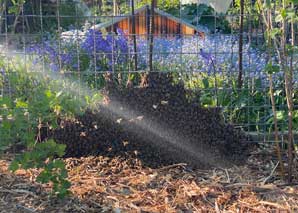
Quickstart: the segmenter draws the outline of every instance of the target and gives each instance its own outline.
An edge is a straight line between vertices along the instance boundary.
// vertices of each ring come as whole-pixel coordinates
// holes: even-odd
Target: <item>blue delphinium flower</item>
[[[122,63],[128,63],[127,58],[129,51],[129,47],[128,40],[125,35],[123,31],[117,28],[117,35],[110,33],[105,36],[100,31],[91,29],[87,32],[85,40],[81,44],[82,49],[88,54],[92,63],[94,62],[94,59],[96,59],[97,65],[93,65],[96,66],[105,67],[111,72],[113,65],[117,65]]]
[[[199,55],[202,57],[205,63],[205,64],[208,68],[208,74],[211,74],[212,69],[216,67],[215,66],[214,58],[213,58],[211,53],[208,53],[206,52],[202,49],[200,49]]]
[[[53,70],[62,69],[79,69],[84,63],[84,70],[90,66],[95,69],[101,71],[111,71],[115,69],[123,71],[128,64],[132,62],[135,55],[132,41],[121,29],[117,29],[115,33],[108,33],[104,35],[101,31],[92,29],[85,32],[79,32],[74,35],[79,35],[80,39],[70,39],[59,44],[56,40],[47,40],[40,44],[33,44],[27,50],[35,55],[35,61],[43,60],[51,66]],[[169,38],[154,37],[153,60],[160,70],[173,71],[198,72],[203,72],[207,74],[211,74],[211,70],[219,74],[229,73],[229,75],[237,74],[238,68],[238,42],[235,36],[231,35],[209,35],[203,40],[196,36]],[[265,54],[253,48],[246,43],[243,48],[243,66],[246,71],[247,76],[261,76],[266,63]],[[149,41],[145,38],[141,36],[137,38],[137,46],[138,66],[141,70],[148,68],[149,52]],[[85,60],[83,64],[81,60]]]
[[[34,44],[30,45],[26,50],[26,53],[34,55],[33,64],[36,64],[42,62],[49,63],[50,67],[53,71],[59,71],[60,67],[63,68],[70,66],[72,64],[74,57],[73,52],[66,46],[58,46],[57,41],[51,41],[47,40],[43,42],[38,44]]]
[[[119,49],[121,53],[128,53],[129,48],[128,44],[128,40],[123,31],[119,28],[117,30],[117,39],[116,41],[117,49]]]
[[[205,53],[203,49],[200,49],[199,55],[203,58],[207,66],[209,66],[212,62],[213,64],[213,58],[211,54],[206,52]]]

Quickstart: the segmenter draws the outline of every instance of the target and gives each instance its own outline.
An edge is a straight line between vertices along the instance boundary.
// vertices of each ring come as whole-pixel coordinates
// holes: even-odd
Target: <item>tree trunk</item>
[[[278,127],[277,113],[275,101],[274,92],[274,88],[273,83],[272,74],[269,74],[269,76],[270,96],[272,109],[274,122],[274,135],[276,147],[277,157],[279,161],[281,171],[280,172],[283,179],[285,178],[285,172],[284,165],[282,160],[282,156],[279,142]],[[269,64],[272,64],[272,57],[271,53],[272,47],[271,49],[272,41],[272,40],[269,36],[268,45],[268,52]],[[269,24],[270,23],[268,27],[268,30],[271,31],[272,21],[272,17],[271,10],[270,8],[267,15],[268,19]]]
[[[275,100],[274,95],[274,91],[272,75],[270,73],[269,77],[270,91],[270,96],[272,109],[274,122],[274,135],[276,147],[276,151],[277,155],[280,165],[280,170],[281,168],[280,174],[281,172],[281,177],[283,178],[285,177],[284,166],[282,159],[282,156],[279,142],[278,129],[278,125],[277,114]]]
[[[133,40],[134,58],[134,71],[136,72],[138,69],[138,63],[137,47],[136,30],[136,24],[135,9],[135,5],[134,0],[131,0],[131,5],[132,21],[132,36]],[[127,81],[126,86],[127,87],[131,87],[132,85],[131,79],[131,75],[129,72]]]
[[[150,29],[149,35],[150,39],[149,37],[149,72],[153,72],[154,71],[153,64],[153,57],[154,41],[154,37],[155,19],[154,14],[155,16],[154,10],[156,6],[156,0],[151,0],[150,16],[150,20],[149,31]],[[141,77],[141,87],[145,87],[148,84],[147,73],[143,73]]]
[[[1,2],[0,11],[1,9],[0,14],[1,15],[0,22],[0,33],[2,33],[2,30],[4,18],[6,19],[8,17],[4,17],[6,16],[6,11],[5,13],[6,9],[6,2],[5,0],[2,4]]]
[[[151,11],[150,15],[151,13],[150,26],[150,41],[149,58],[149,69],[151,73],[153,70],[153,56],[154,40],[154,31],[155,25],[154,21],[155,21],[154,15],[155,15],[154,11],[156,4],[156,0],[152,0],[151,5]]]
[[[134,71],[137,71],[138,69],[137,64],[138,66],[137,59],[137,48],[136,31],[136,22],[135,11],[134,0],[131,0],[131,4],[132,16],[132,28],[133,40],[134,56]]]
[[[288,112],[288,182],[290,183],[292,182],[293,164],[293,112],[293,55],[291,55],[290,68],[290,70],[285,70],[285,83],[287,100]],[[291,32],[292,42],[291,44],[294,48],[295,42],[294,20],[292,17],[291,24]],[[285,38],[286,32],[286,23],[284,19],[283,24],[283,32],[284,30],[283,36],[284,34],[283,43],[284,53],[286,56],[286,36]],[[285,0],[283,0],[283,7],[285,10],[286,6]],[[292,9],[294,9],[294,5],[292,3]]]
[[[243,36],[244,18],[244,0],[240,0],[240,21],[239,38],[239,65],[238,82],[238,88],[241,89],[243,84]]]

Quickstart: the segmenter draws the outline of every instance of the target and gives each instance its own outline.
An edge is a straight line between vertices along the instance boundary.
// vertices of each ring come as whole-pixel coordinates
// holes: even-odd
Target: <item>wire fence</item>
[[[118,1],[116,9],[112,2],[98,1],[51,1],[33,0],[21,5],[17,5],[15,12],[9,10],[9,2],[1,6],[0,36],[1,44],[1,56],[6,58],[1,66],[7,67],[14,63],[11,58],[20,58],[22,66],[29,73],[36,72],[47,73],[52,72],[56,75],[67,76],[82,85],[86,85],[93,89],[102,89],[105,84],[105,80],[108,74],[120,85],[125,86],[130,77],[136,87],[139,74],[151,72],[164,72],[175,73],[178,80],[183,81],[186,89],[200,91],[200,104],[205,107],[220,107],[226,122],[231,123],[250,134],[254,142],[266,144],[274,143],[272,110],[270,101],[268,76],[264,71],[268,58],[264,50],[265,32],[259,14],[249,13],[244,14],[243,40],[241,40],[239,26],[240,15],[236,12],[222,15],[208,9],[202,10],[200,5],[183,6],[181,2],[174,8],[156,8],[152,14],[150,5],[140,6],[137,1],[134,16],[131,11],[131,2]],[[287,108],[281,74],[274,74],[274,88],[277,104],[280,140],[283,144],[287,130]],[[11,96],[16,85],[2,73],[0,88],[2,98]],[[154,16],[154,29],[153,52],[150,53],[152,17]],[[152,54],[153,70],[150,70],[150,54]],[[295,91],[297,91],[297,72],[295,72]],[[238,87],[240,71],[243,84]],[[295,109],[298,117],[297,108],[298,102],[295,102]],[[76,90],[81,90],[79,85]]]

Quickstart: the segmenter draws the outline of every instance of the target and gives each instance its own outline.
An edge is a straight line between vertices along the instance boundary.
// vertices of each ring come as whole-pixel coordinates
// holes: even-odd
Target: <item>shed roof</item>
[[[157,8],[153,8],[155,13],[168,18],[169,19],[181,24],[187,26],[196,30],[197,31],[205,31],[207,30],[203,29],[205,27],[200,26],[196,26],[182,19],[176,17],[168,13]],[[126,14],[120,15],[112,18],[112,20],[107,22],[101,23],[94,26],[91,28],[98,29],[106,28],[115,24],[132,16],[132,13],[128,13]],[[147,9],[147,8],[150,9],[149,5],[146,5],[142,7],[136,10],[135,9],[135,14],[137,14]]]

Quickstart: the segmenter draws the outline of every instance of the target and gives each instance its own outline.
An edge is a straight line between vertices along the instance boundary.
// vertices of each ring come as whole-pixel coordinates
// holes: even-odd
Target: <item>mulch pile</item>
[[[3,157],[2,155],[0,162],[0,213],[21,213],[44,212],[58,213],[59,212],[100,212],[102,208],[101,207],[91,206],[87,201],[83,201],[74,196],[75,197],[69,197],[62,200],[50,195],[51,186],[47,185],[41,185],[35,182],[36,177],[40,171],[31,169],[27,171],[23,170],[19,170],[14,174],[8,171],[8,167],[13,156],[9,156]]]
[[[49,196],[50,186],[37,184],[34,179],[38,174],[39,170],[18,170],[16,174],[11,174],[7,169],[10,158],[0,160],[0,212],[6,213],[19,212],[218,212],[298,212],[298,185],[289,186],[278,178],[278,173],[276,169],[276,160],[272,157],[274,153],[260,150],[256,150],[249,158],[246,166],[234,166],[230,168],[221,168],[209,170],[192,169],[184,164],[171,165],[155,169],[144,166],[138,158],[125,159],[120,157],[112,158],[101,156],[95,157],[69,158],[65,159],[69,174],[69,179],[72,184],[71,188],[72,196],[61,201]],[[297,169],[294,181],[298,180]]]
[[[106,104],[101,106],[99,110],[86,112],[83,116],[78,117],[76,122],[64,121],[59,129],[55,131],[54,136],[56,142],[67,144],[66,157],[77,157],[95,155],[137,157],[141,159],[143,164],[153,167],[158,167],[171,164],[185,162],[199,168],[214,166],[224,166],[233,163],[240,163],[247,158],[250,146],[244,133],[230,125],[225,123],[218,108],[202,108],[199,103],[199,95],[186,91],[182,83],[174,83],[172,73],[151,73],[148,77],[148,83],[147,87],[129,88],[118,88],[114,83],[108,83],[105,92],[105,100]]]

